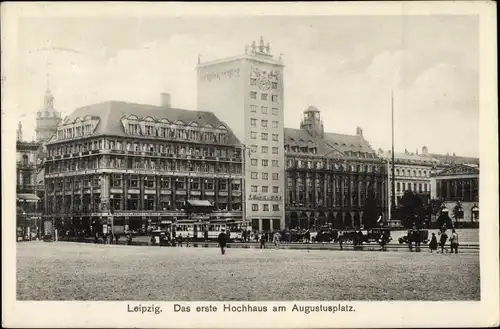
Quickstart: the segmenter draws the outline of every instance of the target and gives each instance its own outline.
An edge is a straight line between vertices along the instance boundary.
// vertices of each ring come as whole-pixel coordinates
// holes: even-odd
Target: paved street
[[[223,257],[216,248],[167,248],[85,244],[61,242],[53,243],[32,242],[17,244],[17,283],[18,299],[23,300],[261,300],[480,300],[479,254],[459,254],[401,253],[286,250],[232,249]]]

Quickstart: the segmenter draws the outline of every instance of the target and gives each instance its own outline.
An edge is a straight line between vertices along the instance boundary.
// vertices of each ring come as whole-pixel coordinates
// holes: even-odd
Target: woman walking
[[[433,251],[437,251],[438,243],[437,244],[437,239],[435,233],[432,233],[432,237],[430,242],[429,244],[430,252],[432,253]]]

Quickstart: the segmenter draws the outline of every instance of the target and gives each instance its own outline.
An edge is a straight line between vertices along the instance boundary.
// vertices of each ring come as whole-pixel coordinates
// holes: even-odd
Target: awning
[[[198,207],[212,207],[212,204],[207,200],[188,200],[187,202],[189,206]]]
[[[32,202],[37,202],[41,199],[39,197],[34,194],[17,194],[17,201]]]

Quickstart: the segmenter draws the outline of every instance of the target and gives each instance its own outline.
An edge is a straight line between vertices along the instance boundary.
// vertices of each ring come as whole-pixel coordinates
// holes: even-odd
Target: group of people
[[[102,240],[103,245],[104,244],[119,244],[120,234],[116,233],[108,233],[102,234],[102,236],[98,233],[96,233],[94,237],[94,243],[98,244]],[[126,240],[126,244],[130,245],[132,242],[132,234],[130,233],[126,233],[125,236]]]
[[[221,250],[221,254],[224,255],[228,240],[227,235],[224,229],[223,228],[221,232],[219,235],[217,240],[220,248]],[[270,234],[265,234],[263,233],[259,236],[256,232],[255,234],[255,239],[259,241],[260,241],[260,249],[265,249],[266,247],[266,242],[271,239],[270,238]],[[281,236],[279,232],[275,232],[272,236],[272,241],[275,248],[279,248],[280,244]]]
[[[448,240],[448,236],[446,233],[446,229],[441,229],[438,233],[439,239],[439,244],[435,233],[432,233],[432,237],[429,246],[430,252],[436,251],[439,254],[438,245],[441,250],[441,253],[448,252],[446,248],[446,243]],[[459,241],[458,234],[455,229],[453,229],[450,238],[449,236],[450,246],[450,252],[458,254]]]

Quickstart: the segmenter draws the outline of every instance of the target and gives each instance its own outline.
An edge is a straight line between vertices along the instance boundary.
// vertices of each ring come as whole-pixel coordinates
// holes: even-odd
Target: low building
[[[59,124],[56,135],[47,145],[46,172],[45,178],[47,218],[59,229],[73,228],[89,234],[102,233],[111,225],[114,231],[142,230],[148,227],[162,228],[167,227],[173,222],[213,221],[238,225],[242,223],[242,156],[240,143],[231,130],[211,112],[195,111],[174,108],[170,107],[170,95],[162,93],[162,105],[158,106],[112,101],[83,107],[76,110]],[[186,204],[196,205],[198,200],[213,206],[213,211],[207,218],[189,216],[185,209]]]
[[[479,166],[460,164],[456,164],[433,174],[431,178],[431,197],[442,201],[444,206],[448,211],[452,219],[457,226],[473,225],[477,225],[479,221]]]
[[[363,136],[362,128],[358,128],[356,135],[347,135],[324,132],[319,110],[312,106],[304,111],[304,117],[299,129],[285,128],[285,141],[286,170],[285,191],[286,227],[305,229],[317,228],[328,223],[337,228],[359,228],[363,226],[373,225],[379,217],[386,218],[387,204],[387,177],[386,166]],[[373,191],[373,210],[372,223],[366,222],[364,214],[365,206],[370,195],[369,191]]]
[[[403,152],[395,152],[394,157],[395,196],[396,206],[400,204],[400,200],[406,191],[411,191],[415,194],[420,196],[425,204],[431,198],[431,171],[438,165],[439,161],[430,156],[427,151],[427,147],[423,146],[421,154],[417,151],[413,153],[406,150]],[[379,157],[386,159],[388,166],[387,170],[388,174],[387,179],[388,195],[392,195],[392,155],[391,151],[385,152],[379,148],[378,153]],[[391,217],[388,224],[393,227],[399,227],[402,225],[400,219]]]

